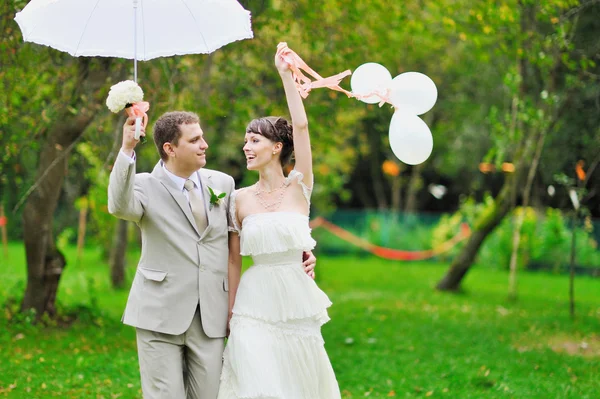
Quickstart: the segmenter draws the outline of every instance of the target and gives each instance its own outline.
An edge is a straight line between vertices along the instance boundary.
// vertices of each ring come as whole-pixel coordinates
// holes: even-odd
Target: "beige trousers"
[[[185,333],[178,335],[170,335],[136,328],[136,334],[143,395],[143,399],[216,399],[218,394],[224,346],[224,338],[208,338],[202,328],[199,310],[197,309],[190,327]]]

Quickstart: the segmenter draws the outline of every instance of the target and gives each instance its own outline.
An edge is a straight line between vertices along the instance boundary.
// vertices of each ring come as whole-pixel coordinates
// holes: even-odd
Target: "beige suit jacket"
[[[122,321],[126,324],[147,330],[176,335],[185,332],[191,324],[196,308],[199,304],[203,329],[208,337],[216,338],[225,336],[228,316],[228,220],[229,200],[234,189],[233,177],[217,171],[204,169],[198,171],[202,187],[209,225],[204,232],[198,231],[187,199],[168,175],[159,162],[151,173],[136,174],[135,164],[120,153],[111,172],[108,190],[109,212],[120,218],[136,222],[141,229],[142,241],[141,256],[129,295]],[[218,205],[210,206],[208,185],[214,190],[227,193]]]

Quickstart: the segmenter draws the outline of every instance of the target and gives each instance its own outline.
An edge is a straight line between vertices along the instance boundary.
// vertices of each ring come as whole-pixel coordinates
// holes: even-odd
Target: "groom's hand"
[[[313,251],[308,251],[303,253],[303,264],[305,272],[313,279],[315,279],[316,275],[314,270],[316,265],[316,258],[312,252]]]
[[[123,135],[122,146],[121,150],[127,155],[132,156],[135,148],[137,144],[140,140],[135,138],[135,117],[128,117],[123,127]],[[142,126],[140,137],[145,135],[145,128]]]
[[[229,337],[230,333],[230,325],[231,319],[233,314],[231,308],[228,313],[228,319],[227,323],[226,336]]]

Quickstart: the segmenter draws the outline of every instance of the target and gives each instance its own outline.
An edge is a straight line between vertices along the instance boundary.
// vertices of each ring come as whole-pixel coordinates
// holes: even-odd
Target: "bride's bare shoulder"
[[[250,196],[253,191],[253,187],[255,186],[247,186],[249,187],[244,187],[237,190],[236,191],[236,197],[238,201],[242,201]]]

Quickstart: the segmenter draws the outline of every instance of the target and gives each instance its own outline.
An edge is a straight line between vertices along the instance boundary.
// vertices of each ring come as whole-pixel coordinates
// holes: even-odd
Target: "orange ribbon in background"
[[[148,121],[148,117],[146,113],[149,109],[150,105],[149,102],[142,101],[134,103],[129,107],[125,108],[126,113],[131,117],[142,117],[142,124],[145,129]]]
[[[471,231],[467,223],[462,223],[460,227],[460,232],[450,239],[431,249],[418,251],[411,251],[388,248],[375,245],[364,239],[357,236],[351,232],[340,227],[330,222],[322,217],[318,217],[310,221],[310,226],[312,230],[322,227],[339,238],[370,253],[383,259],[405,261],[412,261],[429,259],[448,251],[471,235]]]

